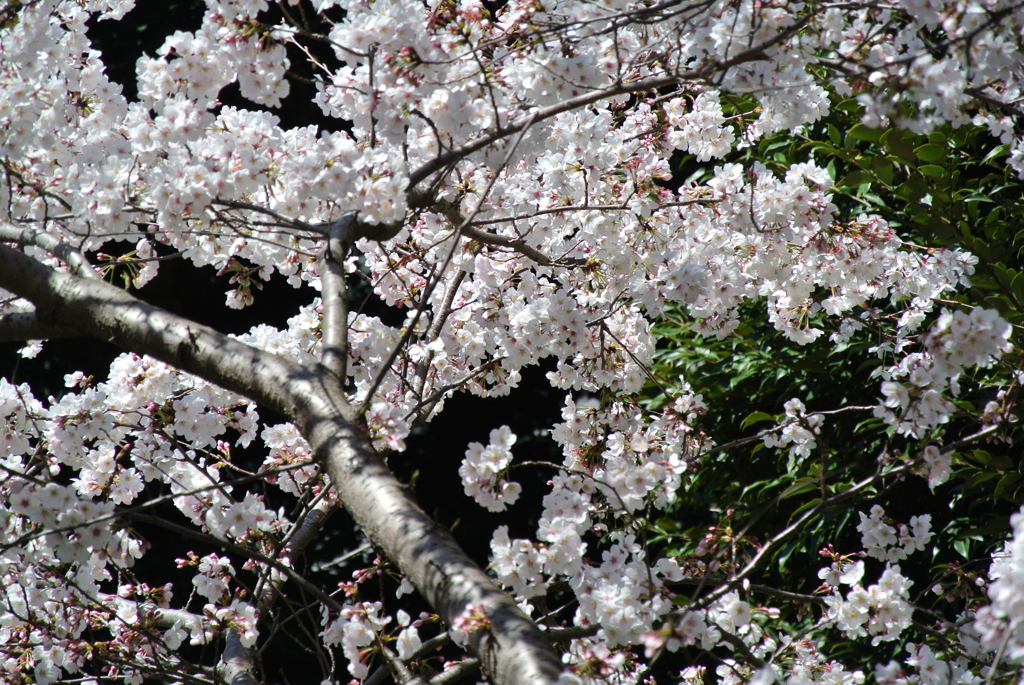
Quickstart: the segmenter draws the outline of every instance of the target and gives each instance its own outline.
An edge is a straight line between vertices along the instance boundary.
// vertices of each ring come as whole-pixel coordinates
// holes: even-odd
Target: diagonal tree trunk
[[[306,366],[251,347],[214,330],[152,306],[107,283],[56,271],[13,249],[0,244],[0,286],[34,303],[37,325],[72,328],[140,354],[145,354],[240,394],[291,419],[310,444],[315,458],[326,464],[339,499],[368,537],[406,576],[449,625],[472,604],[482,605],[492,624],[491,630],[470,633],[468,647],[498,684],[543,685],[557,680],[561,663],[543,634],[461,549],[447,531],[427,517],[372,448],[340,386],[337,376],[319,363]],[[0,319],[1,331],[8,317]]]

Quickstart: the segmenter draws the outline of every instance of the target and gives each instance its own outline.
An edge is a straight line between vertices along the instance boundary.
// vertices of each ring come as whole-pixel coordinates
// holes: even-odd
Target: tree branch
[[[41,321],[35,312],[20,312],[6,315],[0,318],[0,342],[19,342],[31,340],[60,339],[80,336],[81,332],[69,327]]]
[[[769,586],[758,584],[751,584],[745,588],[749,591],[792,601],[822,605],[827,604],[824,597],[782,590]],[[684,578],[677,581],[670,581],[670,584],[716,587],[733,584],[731,579],[695,578]]]
[[[514,121],[506,126],[444,153],[425,163],[410,174],[408,188],[411,193],[418,184],[440,169],[500,140],[519,132],[532,124],[555,116],[561,113],[581,108],[607,98],[622,94],[659,89],[675,85],[686,79],[686,75],[655,77],[633,82],[616,84],[607,88],[584,94],[544,108],[538,108]]]
[[[238,631],[231,629],[225,637],[224,651],[217,666],[217,673],[231,685],[260,685],[256,678],[252,649],[242,644],[242,637]],[[335,509],[334,504],[328,504],[322,499],[303,517],[302,522],[292,533],[287,545],[280,555],[283,563],[289,564],[305,550],[323,527]],[[279,596],[289,576],[279,570],[271,568],[267,580],[257,597],[256,604],[256,615],[258,619],[264,616]]]
[[[323,308],[322,343],[322,364],[336,375],[340,384],[346,383],[348,351],[348,296],[344,270],[344,263],[352,242],[351,238],[356,220],[357,213],[353,211],[345,214],[331,226],[328,240],[320,255],[321,293]]]
[[[99,275],[82,253],[53,234],[29,228],[19,228],[6,222],[0,222],[0,241],[12,242],[21,245],[33,245],[63,260],[73,272],[84,278],[99,279]]]
[[[292,420],[309,443],[316,459],[325,462],[337,495],[370,540],[407,576],[416,588],[449,625],[471,605],[482,605],[493,628],[469,634],[469,647],[500,685],[542,685],[556,681],[561,669],[560,660],[539,629],[460,548],[445,528],[435,524],[419,507],[372,448],[365,434],[355,425],[356,417],[333,373],[319,364],[307,366],[254,348],[204,326],[142,302],[104,281],[83,279],[53,270],[9,247],[0,245],[0,286],[35,303],[41,321],[79,328],[83,333],[108,341],[140,354],[146,354],[240,394]]]
[[[104,593],[100,593],[96,598],[88,598],[101,607],[109,608],[110,604],[120,608],[133,607],[140,614],[146,617],[143,622],[151,621],[151,625],[164,629],[170,628],[176,623],[189,630],[196,628],[203,631],[210,628],[215,624],[208,617],[181,609],[163,608],[149,601],[138,601]]]
[[[252,651],[241,644],[241,637],[235,629],[227,631],[225,648],[217,671],[230,685],[258,685]],[[304,551],[322,528],[335,508],[333,504],[328,504],[322,499],[304,517],[301,525],[295,529],[280,556],[282,563],[289,564]],[[272,606],[288,576],[280,571],[271,568],[268,579],[258,595],[256,606],[257,619],[262,618]]]
[[[266,565],[277,571],[283,576],[299,584],[308,592],[333,610],[340,611],[342,607],[334,598],[287,566],[256,551],[197,530],[175,524],[155,516],[137,514],[130,518],[135,521],[163,528],[187,538],[195,539],[222,548],[227,551],[253,560]]]
[[[294,228],[323,236],[328,235],[329,229],[329,225],[316,224],[312,224],[287,216],[263,206],[257,205],[251,203],[219,198],[212,200],[211,204],[239,210],[246,210],[264,214],[278,220],[284,225],[290,226]]]
[[[699,68],[673,75],[653,77],[635,81],[620,82],[543,108],[536,108],[506,126],[444,153],[425,163],[409,175],[408,193],[414,193],[417,185],[434,173],[487,146],[527,128],[534,123],[548,119],[565,112],[580,109],[605,99],[619,95],[658,90],[674,86],[687,81],[702,81],[715,72],[723,73],[732,67],[747,62],[765,59],[766,51],[796,34],[813,16],[814,12],[810,12],[802,18],[762,43],[747,49],[723,61],[713,61]]]

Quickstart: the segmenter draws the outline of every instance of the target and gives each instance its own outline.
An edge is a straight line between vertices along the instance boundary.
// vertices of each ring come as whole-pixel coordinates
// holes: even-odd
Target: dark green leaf
[[[865,183],[870,182],[871,178],[869,174],[860,170],[855,170],[846,175],[843,179],[838,182],[837,185],[851,187],[857,187]]]
[[[933,144],[927,144],[916,148],[914,152],[919,159],[926,163],[936,163],[942,161],[946,157],[948,150],[945,146]]]
[[[886,150],[898,156],[908,162],[913,163],[917,161],[916,155],[914,153],[914,146],[906,136],[911,135],[899,129],[890,129],[880,138]]]
[[[855,139],[876,142],[880,139],[884,132],[884,129],[868,127],[859,123],[853,126],[848,132],[848,136]]]
[[[833,124],[829,123],[827,126],[827,133],[829,138],[835,145],[839,145],[841,142],[841,135],[837,128]]]
[[[818,489],[820,484],[817,478],[804,477],[798,479],[783,492],[779,497],[781,499],[786,499],[795,495]]]
[[[755,423],[766,421],[770,421],[774,422],[775,420],[774,416],[760,411],[749,414],[741,423],[740,428],[743,429]]]

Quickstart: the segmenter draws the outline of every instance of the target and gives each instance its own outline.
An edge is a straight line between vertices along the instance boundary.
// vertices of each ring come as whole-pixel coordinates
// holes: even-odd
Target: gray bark
[[[58,339],[76,337],[81,333],[70,327],[40,321],[35,311],[4,315],[0,329],[0,342],[19,342],[31,340]]]
[[[322,364],[337,375],[341,383],[345,384],[347,375],[348,341],[348,297],[344,269],[344,261],[352,242],[356,220],[356,212],[349,212],[331,226],[328,241],[320,256],[321,294],[323,313],[322,336]]]
[[[408,578],[448,625],[471,604],[482,604],[493,629],[469,634],[469,647],[498,684],[541,685],[554,682],[561,670],[560,660],[543,634],[460,548],[447,531],[426,516],[372,448],[365,434],[356,426],[356,413],[343,393],[336,375],[319,364],[306,366],[251,347],[211,329],[142,302],[126,292],[99,280],[86,279],[53,270],[9,247],[0,245],[0,287],[34,302],[39,323],[72,328],[140,354],[146,354],[240,394],[291,419],[310,444],[316,458],[326,464],[339,499],[372,541]],[[8,317],[0,319],[2,330]]]

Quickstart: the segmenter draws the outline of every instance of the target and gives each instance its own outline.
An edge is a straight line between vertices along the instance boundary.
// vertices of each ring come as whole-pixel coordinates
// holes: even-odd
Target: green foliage
[[[1024,231],[1020,231],[1020,219],[1024,214],[1024,187],[1005,162],[1009,147],[992,138],[983,127],[969,126],[953,129],[948,126],[925,135],[899,130],[868,129],[859,123],[851,126],[844,137],[828,123],[828,143],[815,134],[809,134],[803,146],[818,158],[830,158],[830,167],[846,207],[882,216],[900,231],[902,238],[930,247],[959,247],[975,254],[979,260],[972,290],[959,294],[956,301],[995,309],[1014,325],[1024,324],[1024,277],[1021,273],[1021,260],[1024,249]]]
[[[1024,503],[1024,461],[1015,442],[972,442],[954,456],[954,477],[931,493],[922,477],[885,480],[829,507],[820,508],[821,500],[846,492],[881,468],[919,457],[921,446],[933,441],[948,445],[979,430],[987,403],[1013,407],[1020,384],[1021,354],[1016,350],[991,369],[980,369],[962,379],[954,420],[923,441],[907,441],[870,412],[880,398],[878,370],[889,362],[870,349],[880,341],[869,328],[839,347],[825,337],[802,347],[791,342],[769,325],[763,303],[745,306],[736,333],[722,341],[698,336],[683,308],[673,309],[656,330],[660,342],[652,374],[671,393],[687,381],[710,408],[700,427],[718,443],[691,473],[675,511],[654,524],[652,539],[670,551],[718,566],[717,574],[725,578],[762,549],[765,542],[806,515],[807,521],[771,550],[749,581],[810,594],[820,584],[816,570],[831,563],[817,553],[832,544],[836,553],[847,554],[861,550],[858,512],[866,512],[877,500],[896,521],[906,522],[914,515],[931,513],[934,536],[930,552],[903,562],[945,589],[941,599],[924,587],[914,587],[914,602],[954,618],[982,593],[972,581],[986,570],[992,549],[1008,532],[1008,516]],[[841,222],[863,213],[882,216],[902,240],[928,250],[959,248],[977,255],[978,263],[971,287],[935,307],[994,308],[1015,327],[1014,340],[1024,321],[1024,278],[1022,274],[1024,185],[1006,165],[1007,148],[981,127],[944,128],[924,134],[864,127],[856,101],[835,98],[831,114],[811,130],[765,137],[727,161],[750,167],[759,162],[781,176],[791,164],[812,159],[826,166],[835,182],[833,197]],[[793,397],[805,402],[808,414],[828,411],[815,449],[805,458],[785,448],[766,447],[760,435],[784,419],[784,403]],[[795,633],[814,630],[821,606],[754,596],[751,601],[779,606]],[[677,175],[699,180],[713,173],[683,158]],[[867,669],[882,659],[878,651],[843,656]],[[651,408],[661,408],[667,400],[653,383],[645,394]],[[741,117],[753,110],[753,103],[735,98],[730,116]],[[870,561],[868,575],[875,578],[882,565]]]

